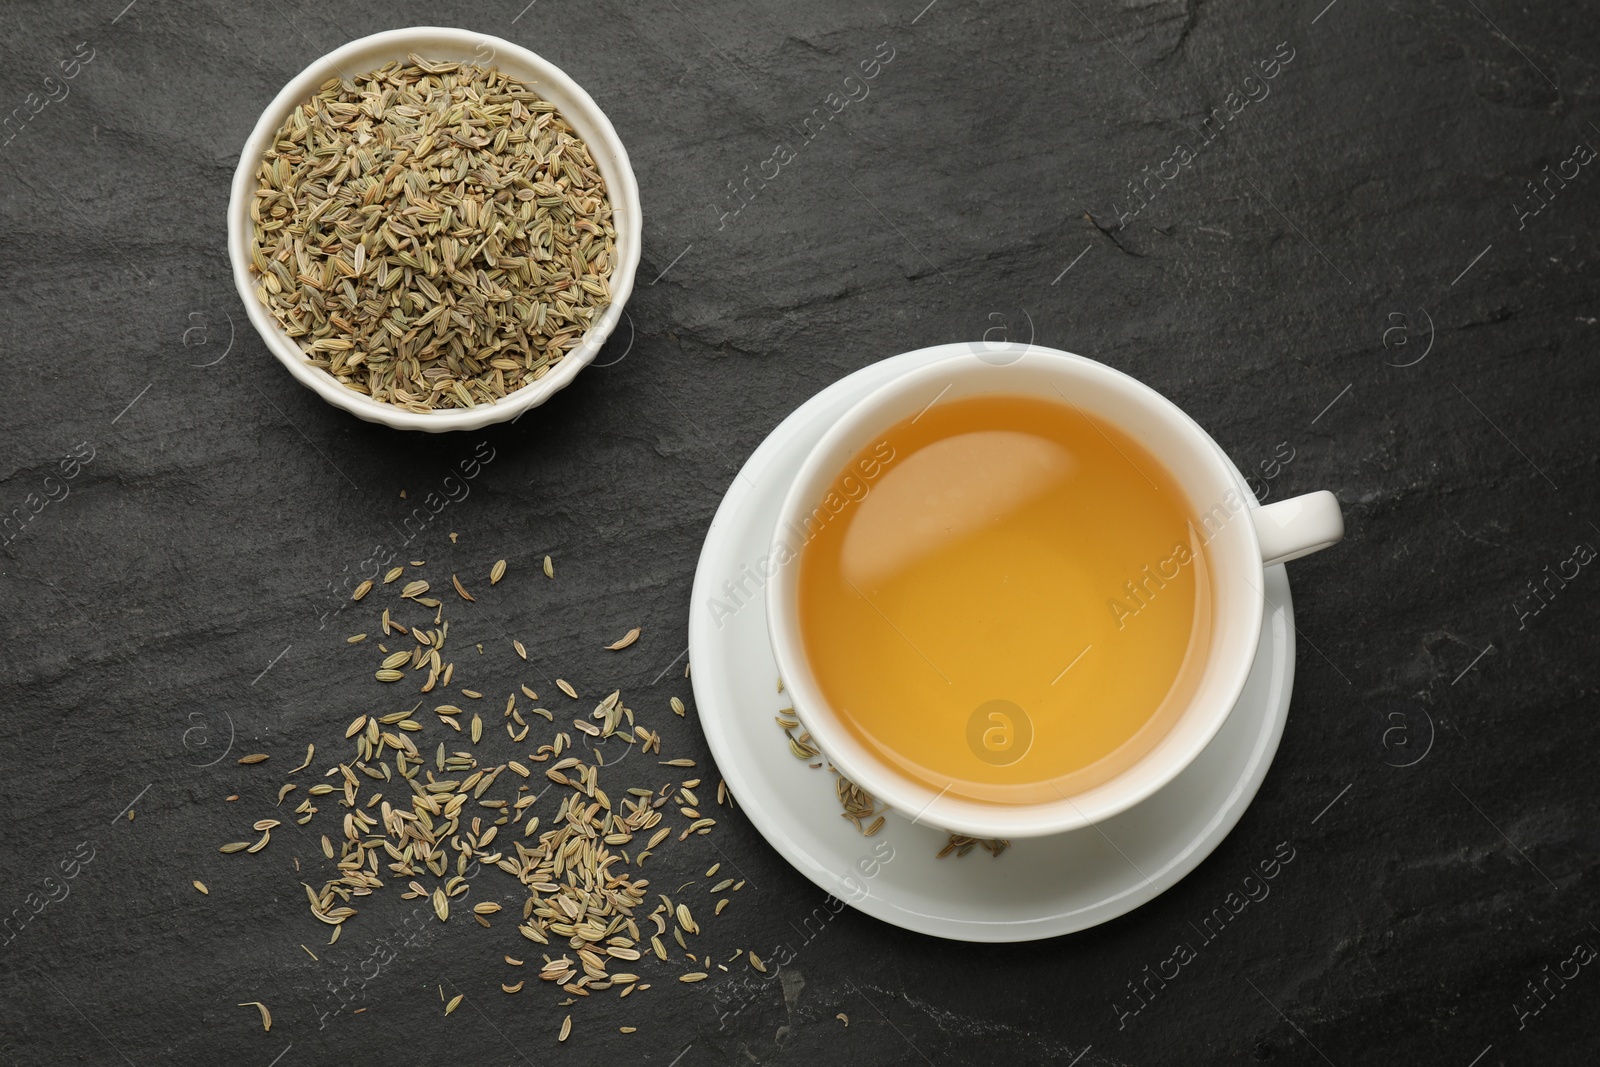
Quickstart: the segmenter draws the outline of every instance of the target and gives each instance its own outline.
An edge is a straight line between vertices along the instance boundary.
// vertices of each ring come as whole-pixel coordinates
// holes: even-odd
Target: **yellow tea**
[[[889,766],[934,790],[993,803],[1032,804],[1070,797],[1116,776],[1151,750],[1187,706],[1204,664],[1210,633],[1210,580],[1191,504],[1173,476],[1128,434],[1067,404],[1019,396],[986,396],[944,401],[894,426],[850,461],[827,499],[827,521],[811,525],[799,555],[798,614],[805,655],[827,702],[857,739]]]

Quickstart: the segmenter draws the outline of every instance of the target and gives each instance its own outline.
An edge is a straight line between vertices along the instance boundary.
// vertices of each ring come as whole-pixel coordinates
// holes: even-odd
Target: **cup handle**
[[[1330,491],[1317,491],[1264,506],[1253,508],[1250,512],[1259,540],[1264,566],[1270,566],[1305,556],[1335,544],[1344,537],[1344,525],[1338,499]]]

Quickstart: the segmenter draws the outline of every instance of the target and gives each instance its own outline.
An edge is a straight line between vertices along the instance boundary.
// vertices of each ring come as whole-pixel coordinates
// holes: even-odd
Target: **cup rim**
[[[527,48],[492,35],[449,27],[417,26],[380,31],[349,42],[311,62],[279,91],[262,113],[243,146],[231,185],[228,213],[228,249],[233,279],[250,321],[268,349],[295,379],[329,403],[362,419],[399,429],[438,432],[476,429],[512,419],[541,404],[569,383],[592,361],[620,321],[635,282],[642,251],[642,223],[639,191],[628,155],[610,120],[584,89],[562,69]],[[506,55],[513,58],[509,75],[553,92],[560,111],[589,146],[606,185],[617,233],[614,264],[609,278],[612,301],[575,346],[540,379],[494,402],[467,409],[442,409],[424,414],[376,400],[340,384],[332,375],[309,364],[300,349],[256,295],[250,273],[250,204],[255,188],[255,172],[268,145],[290,112],[344,67],[371,62],[363,71],[413,51],[426,56],[430,50],[448,49],[454,54],[474,54],[481,45],[492,49],[491,65]],[[369,57],[385,51],[396,53],[374,63]]]
[[[1135,807],[1175,779],[1213,740],[1239,699],[1258,649],[1265,606],[1259,596],[1239,598],[1245,613],[1235,625],[1241,635],[1230,662],[1209,665],[1221,678],[1206,709],[1187,708],[1182,716],[1205,715],[1200,728],[1153,772],[1147,769],[1150,753],[1089,793],[1098,793],[1143,769],[1137,788],[1125,788],[1108,799],[1079,805],[1073,797],[1032,805],[989,804],[937,793],[869,756],[828,709],[806,663],[797,623],[797,558],[782,566],[767,586],[766,608],[769,638],[785,691],[822,753],[841,774],[890,807],[917,821],[977,837],[1015,838],[1058,834],[1087,827]],[[771,543],[774,559],[788,546],[784,536],[799,516],[815,507],[815,488],[837,476],[833,452],[866,429],[881,429],[899,419],[882,416],[882,409],[905,392],[944,376],[976,357],[997,368],[1024,359],[1053,362],[1056,369],[1090,377],[1154,406],[1216,475],[1218,482],[1240,491],[1244,506],[1237,518],[1257,575],[1253,587],[1260,591],[1264,577],[1258,537],[1248,514],[1257,505],[1220,447],[1186,412],[1157,390],[1113,367],[1069,352],[1018,342],[979,342],[933,346],[911,353],[929,357],[930,361],[874,389],[842,414],[807,453],[781,504]]]

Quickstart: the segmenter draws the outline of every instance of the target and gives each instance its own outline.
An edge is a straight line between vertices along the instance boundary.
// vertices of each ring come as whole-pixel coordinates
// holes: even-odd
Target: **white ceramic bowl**
[[[628,156],[611,123],[589,95],[563,71],[530,50],[499,38],[453,28],[415,27],[381,32],[349,43],[313,62],[282,89],[263,113],[245,145],[232,184],[228,218],[229,252],[235,284],[253,325],[272,352],[298,381],[330,403],[363,419],[396,428],[432,432],[475,429],[511,419],[540,404],[571,381],[592,360],[620,320],[635,279],[642,248],[642,223],[638,189]],[[615,256],[609,283],[613,301],[580,342],[540,379],[491,404],[421,413],[378,401],[338,383],[332,375],[309,364],[301,350],[255,294],[250,249],[252,234],[249,206],[257,184],[256,171],[270,141],[296,106],[311,98],[329,77],[366,73],[413,53],[433,62],[459,61],[497,68],[528,85],[553,103],[587,145],[606,183],[616,229]]]

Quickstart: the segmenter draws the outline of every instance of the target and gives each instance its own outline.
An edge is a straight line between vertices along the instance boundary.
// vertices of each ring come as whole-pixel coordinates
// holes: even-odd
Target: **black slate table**
[[[1597,997],[1596,676],[1596,260],[1599,31],[1583,4],[982,1],[338,4],[99,0],[6,5],[0,167],[0,342],[7,378],[0,460],[3,715],[0,719],[0,1064],[32,1064],[1019,1063],[1545,1064],[1591,1062]],[[548,986],[501,994],[513,927],[417,921],[417,902],[373,896],[336,946],[306,911],[293,862],[318,863],[314,841],[284,829],[261,856],[222,856],[314,740],[324,768],[374,682],[349,659],[349,578],[385,553],[479,576],[504,556],[512,573],[484,614],[531,637],[539,669],[618,685],[678,753],[708,759],[694,716],[675,718],[693,567],[711,515],[739,465],[786,413],[841,375],[902,350],[987,336],[1063,347],[1122,368],[1179,401],[1271,498],[1327,487],[1341,498],[1350,532],[1342,546],[1291,566],[1300,642],[1295,700],[1276,762],[1246,818],[1198,871],[1143,909],[1080,935],[1019,946],[957,946],[844,912],[729,1019],[712,980],[578,1005],[569,1043]],[[229,277],[223,212],[238,150],[265,103],[310,60],[359,35],[409,24],[459,25],[526,44],[573,74],[606,109],[632,154],[645,205],[644,258],[624,329],[574,385],[515,426],[456,436],[405,435],[355,421],[293,382],[249,328]],[[823,898],[734,813],[713,838],[754,883],[716,923],[708,952],[782,943]],[[1258,863],[1286,845],[1295,855],[1272,886],[1170,982],[1147,978]],[[663,885],[701,877],[688,850],[654,872]],[[600,648],[635,624],[644,636],[623,654]],[[448,504],[414,520],[430,492]]]

